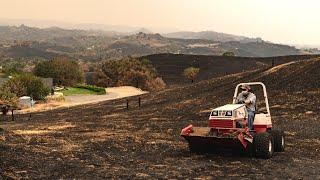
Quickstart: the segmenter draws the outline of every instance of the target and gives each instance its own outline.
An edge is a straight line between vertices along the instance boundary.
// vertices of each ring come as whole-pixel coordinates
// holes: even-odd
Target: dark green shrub
[[[0,90],[0,110],[4,116],[5,115],[8,113],[8,112],[10,108],[17,108],[18,106],[18,99],[15,94],[7,90]]]
[[[161,87],[166,83],[158,83],[159,79],[155,82],[157,75],[155,68],[152,65],[146,58],[141,60],[133,58],[127,58],[120,60],[111,60],[103,62],[96,70],[93,78],[96,85],[101,87],[118,86],[128,85],[137,87],[142,89],[149,90],[153,90],[162,89],[165,87]]]
[[[12,75],[19,74],[23,72],[23,68],[25,67],[25,64],[21,62],[17,61],[14,61],[7,63],[3,66],[3,70],[4,74],[8,75]]]
[[[192,83],[194,82],[195,78],[198,74],[200,70],[199,68],[189,67],[190,68],[186,68],[183,73],[183,74],[186,78],[190,79]]]
[[[3,86],[2,88],[6,91],[8,91],[15,94],[15,95],[19,97],[24,96],[29,96],[36,100],[42,100],[49,94],[50,90],[47,86],[45,86],[41,79],[31,74],[22,74],[13,77],[6,82]]]
[[[230,51],[228,51],[222,54],[224,56],[235,56],[235,53]]]
[[[53,78],[53,82],[55,85],[72,86],[73,86],[84,81],[83,73],[78,63],[75,61],[64,58],[59,57],[57,58],[52,59],[54,60],[47,61],[43,61],[37,64],[34,69],[34,73],[36,76],[48,78]]]

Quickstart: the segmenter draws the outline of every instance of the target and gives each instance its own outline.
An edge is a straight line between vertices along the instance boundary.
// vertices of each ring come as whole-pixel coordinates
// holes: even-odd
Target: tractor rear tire
[[[274,152],[274,146],[273,139],[272,135],[266,132],[264,132],[262,133],[256,134],[254,137],[254,151],[256,156],[262,158],[267,159],[271,158]]]
[[[198,154],[201,153],[201,147],[199,147],[189,142],[188,144],[189,148],[189,152],[192,153]]]
[[[285,136],[283,131],[279,130],[272,130],[268,132],[272,135],[274,142],[274,151],[277,152],[283,152],[285,149]]]

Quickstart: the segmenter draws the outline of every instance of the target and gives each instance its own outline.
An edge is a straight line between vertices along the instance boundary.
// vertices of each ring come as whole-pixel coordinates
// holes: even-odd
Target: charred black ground
[[[141,57],[150,60],[153,65],[157,70],[159,74],[159,76],[163,78],[168,85],[173,85],[191,83],[187,79],[183,77],[183,72],[185,68],[192,67],[200,68],[199,76],[198,74],[196,81],[207,80],[212,78],[221,77],[226,75],[231,74],[253,70],[259,68],[267,68],[272,66],[272,62],[276,66],[284,63],[306,59],[320,57],[320,55],[297,55],[274,57],[243,57],[221,56],[198,55],[176,54],[155,54],[152,55]]]
[[[130,110],[125,109],[125,99],[102,103],[33,114],[32,119],[28,121],[28,116],[19,116],[16,122],[6,122],[2,123],[0,154],[1,176],[6,179],[15,178],[45,178],[55,179],[62,178],[91,179],[114,178],[205,178],[212,179],[221,177],[266,179],[273,178],[300,178],[315,179],[320,178],[320,114],[320,59],[311,59],[284,64],[271,69],[260,69],[203,81],[196,84],[183,86],[142,96],[142,108],[137,108],[137,98],[130,98]],[[220,151],[213,154],[195,155],[188,152],[187,144],[179,135],[181,129],[191,123],[198,126],[206,126],[210,109],[231,102],[234,88],[239,82],[262,81],[267,85],[274,127],[285,130],[287,142],[286,152],[276,153],[272,159],[266,160],[247,157],[240,153],[229,151]]]

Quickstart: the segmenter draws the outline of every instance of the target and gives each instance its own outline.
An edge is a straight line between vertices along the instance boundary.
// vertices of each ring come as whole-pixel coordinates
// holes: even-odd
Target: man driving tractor
[[[283,152],[285,145],[284,132],[281,130],[274,130],[272,124],[266,87],[262,82],[251,82],[247,83],[239,83],[236,87],[234,91],[232,104],[228,104],[212,109],[209,118],[208,127],[196,127],[191,124],[181,130],[181,136],[187,140],[190,152],[199,152],[210,151],[220,147],[233,149],[238,148],[245,150],[248,154],[267,159],[271,158],[274,152]],[[266,111],[261,113],[256,113],[256,96],[250,86],[252,85],[257,86],[261,86],[262,88]],[[253,120],[256,126],[253,128]],[[239,94],[240,88],[242,89]]]
[[[251,87],[248,85],[245,84],[241,86],[242,92],[237,96],[236,103],[239,104],[245,104],[248,114],[248,126],[250,130],[254,130],[253,125],[254,118],[256,109],[256,96],[252,91]]]

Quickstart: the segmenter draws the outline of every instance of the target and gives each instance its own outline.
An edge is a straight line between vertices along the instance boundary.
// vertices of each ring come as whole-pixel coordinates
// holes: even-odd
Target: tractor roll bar
[[[241,83],[236,86],[233,99],[233,104],[235,104],[237,96],[238,91],[240,86],[245,84],[248,85],[260,85],[262,86],[265,100],[265,103],[267,111],[267,116],[271,116],[270,113],[269,105],[268,100],[267,92],[266,90],[266,86],[261,82],[250,82],[248,83]]]

